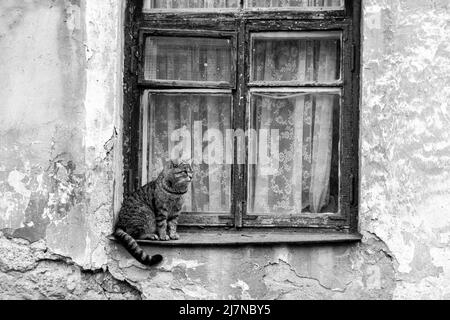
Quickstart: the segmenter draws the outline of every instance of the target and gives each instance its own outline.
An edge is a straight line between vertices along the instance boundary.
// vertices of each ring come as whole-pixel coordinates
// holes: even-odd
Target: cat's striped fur
[[[153,265],[162,261],[162,256],[158,254],[150,256],[140,247],[136,240],[159,240],[163,241],[172,240],[177,240],[179,237],[177,233],[177,221],[184,201],[183,196],[187,191],[189,184],[192,179],[192,171],[191,166],[187,163],[170,161],[157,178],[134,192],[128,197],[124,201],[120,211],[114,235],[134,258],[143,264],[148,265]]]

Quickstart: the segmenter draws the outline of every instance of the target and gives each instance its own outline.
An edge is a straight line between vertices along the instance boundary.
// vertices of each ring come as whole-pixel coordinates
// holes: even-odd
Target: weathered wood
[[[311,216],[303,215],[282,215],[273,214],[269,215],[249,215],[244,218],[243,225],[247,227],[287,227],[310,228],[319,228],[341,230],[348,228],[346,216],[341,216],[337,214],[321,215],[309,215]]]
[[[139,129],[140,123],[140,98],[141,92],[137,82],[138,70],[136,66],[140,65],[139,56],[136,55],[138,44],[138,27],[140,12],[140,1],[127,1],[127,6],[125,12],[124,49],[124,72],[123,95],[124,102],[123,119],[124,123],[123,130],[123,142],[124,180],[123,182],[125,195],[132,192],[139,183],[139,175],[138,171],[139,165],[139,149],[140,133]]]
[[[290,31],[297,32],[301,31],[310,33],[316,31],[325,31],[329,32],[342,30],[352,25],[352,20],[350,19],[313,20],[312,21],[301,19],[295,19],[294,21],[280,18],[278,19],[250,20],[246,22],[248,32],[278,32],[282,31],[286,32]]]
[[[234,81],[231,83],[226,82],[206,81],[196,81],[174,80],[145,80],[142,75],[139,79],[139,84],[146,87],[151,88],[188,88],[186,87],[195,88],[215,88],[230,89],[234,89]]]
[[[338,87],[294,87],[296,88],[288,87],[266,87],[262,88],[250,88],[248,92],[251,93],[289,93],[294,94],[299,93],[311,94],[318,93],[322,93],[341,94],[342,90]]]
[[[172,89],[168,89],[168,88],[164,89],[160,88],[162,89],[149,89],[144,91],[147,93],[175,93],[173,94],[182,93],[187,93],[195,95],[198,94],[202,95],[207,94],[231,94],[232,92],[231,90],[227,89],[207,89],[209,88],[203,89],[198,88],[188,89],[182,88]]]
[[[237,34],[236,32],[231,32],[216,30],[204,30],[194,29],[196,30],[188,29],[168,29],[158,28],[158,29],[146,27],[140,27],[140,41],[142,41],[145,37],[149,35],[158,36],[178,36],[187,37],[220,38],[230,38],[228,39],[236,38]]]
[[[332,82],[325,82],[321,83],[317,82],[311,82],[291,81],[253,81],[248,84],[249,87],[312,87],[312,88],[316,87],[320,88],[321,87],[342,87],[343,83],[342,81]]]
[[[344,83],[343,90],[343,94],[341,99],[340,132],[339,191],[340,212],[345,216],[350,230],[357,231],[358,199],[357,201],[358,187],[355,183],[358,178],[359,152],[359,55],[355,53],[360,51],[360,18],[361,2],[357,0],[355,1],[346,1],[347,5],[346,10],[351,15],[351,23],[346,29],[343,36],[342,52],[343,58],[342,68]]]
[[[185,213],[181,214],[179,218],[178,223],[180,227],[193,227],[222,226],[226,226],[231,227],[234,225],[233,220],[233,216],[229,213],[224,213],[226,212],[220,214],[216,213],[211,213]]]
[[[354,199],[349,208],[348,218],[351,232],[357,232],[358,226],[359,187],[360,185],[359,174],[359,135],[360,125],[359,121],[360,117],[360,109],[359,105],[360,97],[360,79],[361,57],[361,17],[362,7],[361,0],[355,0],[353,1],[346,1],[348,7],[346,9],[348,13],[352,15],[352,32],[353,58],[354,59],[351,73],[352,98],[352,124],[353,128],[352,137],[352,149],[350,152],[349,156],[351,163],[352,173],[354,184],[353,192],[354,194]]]
[[[245,130],[245,110],[247,102],[246,97],[247,88],[245,78],[246,80],[247,69],[245,63],[246,51],[245,25],[243,21],[239,21],[238,54],[237,72],[238,88],[236,94],[235,92],[236,101],[234,105],[234,129]],[[234,224],[235,228],[242,228],[242,218],[245,214],[246,206],[242,204],[246,202],[247,196],[245,174],[245,165],[239,163],[239,159],[237,141],[233,141],[234,149],[233,184],[232,197],[233,201],[232,205],[234,217]]]
[[[356,233],[351,233],[353,234],[333,232],[312,233],[306,232],[257,232],[244,229],[240,232],[229,232],[225,231],[219,232],[186,232],[180,233],[180,239],[175,241],[156,241],[138,240],[137,242],[144,246],[157,246],[180,247],[186,246],[190,247],[195,246],[238,246],[261,245],[310,245],[340,243],[350,243],[359,242],[363,237]],[[116,241],[112,235],[107,238],[112,241]]]
[[[184,20],[199,19],[212,19],[221,21],[241,19],[254,20],[278,19],[293,20],[325,20],[342,19],[349,16],[346,10],[325,11],[321,10],[302,11],[289,9],[277,9],[261,10],[257,9],[253,10],[244,10],[240,11],[236,10],[226,10],[222,9],[213,12],[184,10],[181,12],[160,11],[156,12],[146,12],[142,14],[144,21],[161,20],[186,19]]]

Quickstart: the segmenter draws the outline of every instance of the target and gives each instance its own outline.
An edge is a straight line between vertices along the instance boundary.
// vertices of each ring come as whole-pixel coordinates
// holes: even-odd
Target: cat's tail
[[[141,263],[145,265],[151,266],[160,263],[163,259],[162,255],[156,254],[151,256],[146,253],[139,245],[136,240],[127,233],[121,228],[117,228],[114,233],[115,238],[122,244],[133,257]]]

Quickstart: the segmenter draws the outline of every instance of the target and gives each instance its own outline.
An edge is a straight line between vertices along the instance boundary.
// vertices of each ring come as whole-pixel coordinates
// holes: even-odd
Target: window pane
[[[344,0],[246,0],[246,7],[261,8],[291,8],[301,10],[317,10],[321,9],[332,10],[338,10],[344,8]]]
[[[249,189],[248,210],[249,214],[274,214],[329,213],[336,213],[338,209],[338,181],[339,109],[340,93],[336,92],[318,93],[255,93],[251,95],[250,128],[255,130],[257,138],[249,139]]]
[[[145,55],[145,62],[144,75],[146,80],[170,80],[193,81],[205,81],[224,82],[231,83],[233,68],[231,51],[232,49],[231,40],[227,39],[206,38],[192,37],[152,37],[146,38]]]
[[[313,82],[333,82],[340,79],[340,32],[306,32],[302,33],[296,32],[276,32],[272,33],[261,33],[252,35],[252,81],[290,81]]]
[[[184,212],[230,212],[231,164],[225,164],[224,156],[229,150],[224,149],[225,130],[231,129],[231,113],[232,97],[228,94],[150,93],[149,98],[148,121],[148,141],[148,167],[143,171],[147,173],[148,181],[156,178],[162,169],[164,161],[170,157],[193,160],[194,179],[191,184],[190,190],[185,198]]]
[[[153,9],[196,9],[198,8],[203,9],[226,8],[239,8],[239,0],[145,0],[144,5],[144,11],[150,11]]]

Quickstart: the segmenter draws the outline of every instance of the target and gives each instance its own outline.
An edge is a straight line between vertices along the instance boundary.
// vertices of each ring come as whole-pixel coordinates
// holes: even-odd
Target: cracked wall
[[[364,34],[362,111],[361,124],[362,186],[360,224],[362,230],[375,234],[386,243],[396,261],[396,277],[397,283],[394,293],[394,298],[450,298],[450,253],[449,249],[450,211],[450,111],[448,103],[450,96],[450,2],[442,0],[413,1],[409,0],[395,1],[367,0],[364,7]]]
[[[121,198],[122,17],[124,2],[115,0],[30,0],[21,2],[5,0],[0,6],[0,135],[0,298],[101,299],[218,299],[349,299],[450,298],[450,178],[449,100],[450,86],[450,4],[445,0],[363,0],[363,32],[361,122],[361,186],[360,231],[365,238],[358,245],[287,246],[219,248],[146,248],[150,254],[157,250],[166,257],[162,266],[148,270],[136,262],[121,247],[105,238],[111,231],[114,213]]]
[[[112,146],[118,138],[119,123],[114,120],[120,103],[121,52],[121,3],[113,1],[98,2],[78,0],[66,1],[44,0],[22,1],[2,1],[0,12],[0,64],[3,71],[0,87],[1,104],[0,115],[1,158],[0,171],[0,229],[6,235],[31,241],[45,240],[49,248],[56,253],[72,257],[79,264],[86,267],[102,267],[107,261],[104,235],[109,233],[112,225],[113,182],[114,170]]]

